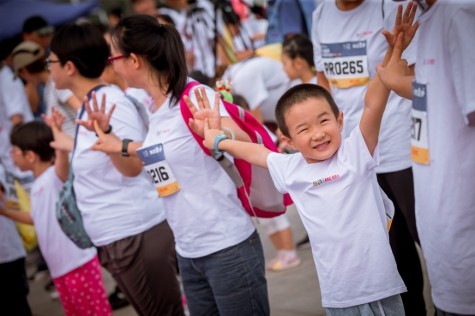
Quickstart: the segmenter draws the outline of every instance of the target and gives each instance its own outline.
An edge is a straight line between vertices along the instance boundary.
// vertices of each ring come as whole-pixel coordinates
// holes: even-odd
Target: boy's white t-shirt
[[[333,157],[320,163],[308,164],[300,153],[288,155],[272,153],[268,156],[267,163],[275,185],[281,193],[289,193],[297,208],[303,223],[308,233],[316,266],[321,289],[323,306],[330,308],[343,308],[359,305],[389,297],[406,291],[405,285],[399,275],[389,242],[386,226],[386,213],[383,199],[374,170],[378,162],[377,148],[373,158],[369,153],[359,128],[356,128],[342,144]]]
[[[416,204],[416,215],[418,230],[428,270],[434,304],[445,312],[475,315],[475,134],[475,126],[467,127],[467,114],[475,111],[475,41],[468,31],[475,29],[475,3],[471,1],[453,1],[439,0],[426,12],[419,17],[418,59],[416,64],[415,81],[426,88],[425,94],[417,93],[419,100],[425,99],[427,108],[426,114],[427,130],[422,123],[421,132],[427,131],[428,138],[429,165],[413,163]]]
[[[86,249],[80,249],[65,235],[58,223],[56,216],[56,206],[60,191],[64,184],[57,175],[53,165],[46,170],[36,179],[31,191],[31,213],[38,239],[38,243],[49,270],[52,278],[58,278],[72,271],[93,259],[96,255],[96,249],[93,247]]]
[[[283,68],[282,63],[273,59],[264,57],[253,57],[230,66],[227,71],[223,74],[223,80],[229,80],[232,82],[231,91],[234,95],[239,95],[243,97],[248,104],[251,111],[258,107],[265,122],[275,122],[275,108],[278,100],[282,95],[290,86],[289,80]]]
[[[250,217],[243,208],[241,202],[237,196],[237,190],[233,182],[214,158],[205,154],[191,133],[182,116],[179,103],[170,107],[170,97],[160,108],[151,114],[149,131],[143,144],[142,148],[162,144],[165,158],[180,187],[180,191],[161,199],[166,213],[167,220],[174,234],[177,253],[186,258],[195,258],[202,257],[237,244],[249,237],[255,229]],[[206,87],[206,92],[209,100],[214,100],[215,92],[212,88]],[[221,103],[222,115],[229,116]],[[190,99],[196,104],[195,96],[191,92]]]
[[[114,166],[108,155],[91,149],[98,139],[94,132],[89,131],[81,126],[79,130],[76,149],[74,153],[72,165],[74,173],[74,188],[79,208],[82,213],[85,229],[96,247],[106,245],[118,240],[141,233],[160,223],[165,220],[165,214],[151,182],[145,171],[135,177],[128,177],[121,174]],[[121,139],[126,138],[141,142],[145,137],[145,127],[135,107],[124,95],[123,91],[113,86],[107,86],[99,89],[96,94],[98,100],[102,100],[102,95],[106,93],[106,113],[114,103],[116,107],[110,123],[113,127],[113,132]],[[87,112],[84,112],[82,120],[87,120]]]
[[[387,48],[387,42],[381,33],[382,29],[392,30],[399,2],[365,0],[356,8],[349,11],[342,11],[337,8],[335,1],[323,1],[313,13],[312,40],[314,47],[314,58],[317,71],[324,72],[330,82],[334,79],[337,83],[331,85],[333,96],[337,105],[344,114],[345,122],[342,135],[346,137],[359,123],[364,106],[364,100],[368,81],[376,75],[376,66],[382,62]],[[400,97],[391,91],[383,118],[379,137],[380,155],[380,164],[376,169],[377,173],[393,172],[411,167],[410,152],[411,120],[410,115],[410,101]],[[403,57],[408,60],[409,65],[414,64],[415,60],[415,44],[411,44],[405,52]]]

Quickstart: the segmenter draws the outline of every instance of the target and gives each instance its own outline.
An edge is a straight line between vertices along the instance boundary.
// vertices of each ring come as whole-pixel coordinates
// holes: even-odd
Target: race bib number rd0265
[[[165,156],[162,143],[137,150],[137,154],[144,164],[144,167],[149,175],[160,197],[165,197],[174,194],[180,190],[180,186],[175,177],[171,169],[165,159]]]
[[[427,112],[427,85],[414,82],[413,85],[413,95],[412,118],[411,148],[411,158],[416,163],[428,165],[430,160],[429,149],[428,131]]]
[[[349,88],[355,86],[360,86],[365,85],[370,81],[370,77],[368,68],[367,45],[366,41],[352,41],[350,42],[323,44],[321,44],[322,50],[322,55],[324,66],[324,72],[330,83],[333,87],[340,88]]]

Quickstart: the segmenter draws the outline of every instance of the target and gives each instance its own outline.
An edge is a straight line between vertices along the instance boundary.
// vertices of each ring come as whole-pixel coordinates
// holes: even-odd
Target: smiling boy
[[[343,115],[328,92],[322,87],[311,84],[298,85],[287,91],[280,99],[276,108],[277,122],[284,138],[300,152],[290,155],[275,153],[257,144],[227,139],[216,120],[205,121],[205,146],[217,152],[224,151],[239,159],[243,159],[253,164],[269,169],[275,185],[280,192],[290,194],[298,210],[309,236],[321,288],[323,305],[328,315],[365,315],[372,311],[386,315],[404,315],[404,308],[399,294],[407,290],[398,272],[388,239],[387,224],[387,211],[393,206],[382,192],[376,179],[375,168],[378,163],[378,137],[383,113],[388,99],[389,92],[376,75],[369,85],[365,98],[365,107],[359,124],[347,139],[342,140]],[[403,49],[403,33],[399,33],[394,50],[389,49],[381,67],[392,67],[400,62]],[[209,110],[208,100],[203,100],[198,110],[189,100],[185,99],[192,112]],[[190,127],[196,126],[196,122],[190,121]],[[219,106],[215,105],[213,111],[219,111]]]

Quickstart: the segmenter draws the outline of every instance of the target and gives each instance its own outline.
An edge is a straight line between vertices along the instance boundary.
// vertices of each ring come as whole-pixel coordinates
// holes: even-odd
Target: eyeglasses
[[[45,61],[45,64],[48,66],[53,63],[58,63],[61,61],[59,60],[53,60],[49,58],[48,57]]]
[[[112,64],[117,60],[129,57],[129,55],[119,55],[115,56],[111,56],[107,58],[109,59],[107,59],[110,64]]]

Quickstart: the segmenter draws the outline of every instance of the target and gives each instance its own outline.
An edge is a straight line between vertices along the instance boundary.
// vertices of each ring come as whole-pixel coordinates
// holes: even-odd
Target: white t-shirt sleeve
[[[475,29],[475,6],[472,2],[468,2],[462,6],[451,19],[450,27],[448,31],[447,44],[449,48],[449,56],[450,60],[446,61],[451,66],[452,76],[454,81],[455,93],[458,102],[462,107],[461,111],[467,124],[475,125],[474,118],[470,123],[468,115],[475,112],[475,91],[474,87],[475,77],[475,40],[470,40],[467,36],[467,30]]]
[[[340,150],[338,158],[347,164],[350,168],[354,168],[356,173],[363,174],[367,173],[375,168],[379,163],[379,145],[377,145],[372,157],[365,142],[359,126],[356,126],[352,131],[349,137],[344,140]]]
[[[67,103],[67,102],[73,95],[72,91],[68,89],[56,89],[56,87],[54,91],[58,99],[63,103]]]
[[[3,86],[1,91],[8,91],[8,98],[4,98],[5,109],[8,119],[15,115],[22,115],[24,122],[26,122],[32,119],[31,111],[24,88],[23,84],[19,78],[9,80],[3,80],[2,84]]]
[[[285,167],[288,163],[287,164],[288,156],[283,154],[273,152],[268,155],[267,160],[268,169],[270,173],[272,179],[275,186],[279,192],[284,194],[287,193],[285,182],[286,177],[285,174],[286,169]]]

